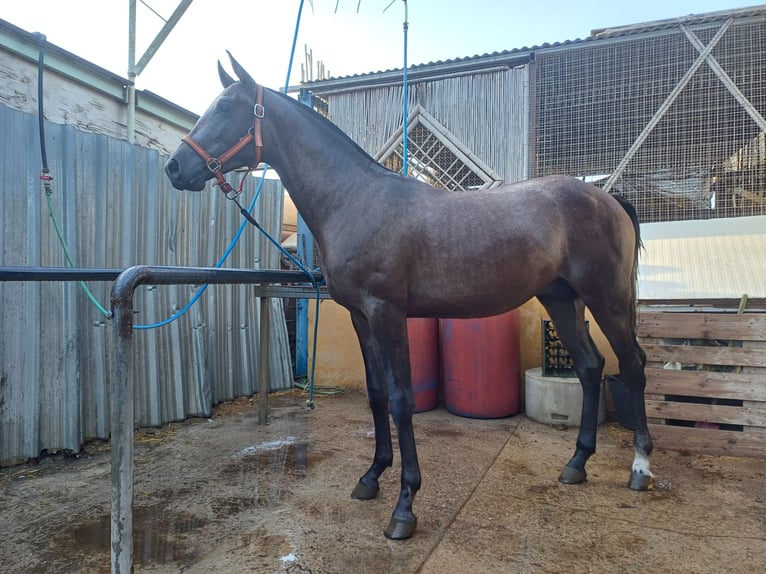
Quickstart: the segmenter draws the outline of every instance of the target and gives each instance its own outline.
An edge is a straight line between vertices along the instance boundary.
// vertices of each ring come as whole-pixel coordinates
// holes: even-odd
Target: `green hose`
[[[46,193],[46,198],[50,216],[55,228],[57,235],[62,246],[66,261],[70,267],[74,268],[75,266],[58,221],[56,217],[51,193]],[[104,308],[92,293],[83,281],[79,281],[78,283],[88,298],[98,309],[101,314],[107,319],[111,319],[111,312]]]

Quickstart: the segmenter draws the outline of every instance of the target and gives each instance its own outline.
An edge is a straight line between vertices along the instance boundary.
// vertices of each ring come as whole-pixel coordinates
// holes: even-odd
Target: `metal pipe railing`
[[[58,267],[0,266],[0,281],[36,282],[75,281],[114,281],[123,270],[119,269],[101,269]]]
[[[248,284],[261,285],[255,292],[261,299],[260,329],[259,424],[266,424],[268,417],[268,340],[269,300],[270,296],[308,298],[317,296],[314,288],[273,286],[273,284],[307,283],[307,275],[300,271],[148,266],[135,266],[124,270],[114,269],[63,268],[45,267],[4,267],[0,268],[0,281],[42,282],[51,281],[114,281],[111,293],[111,308],[113,324],[112,346],[114,350],[110,386],[111,468],[112,486],[111,535],[111,573],[116,574],[132,573],[133,551],[132,521],[133,487],[133,432],[134,428],[132,339],[133,333],[133,297],[135,289],[141,285],[202,284]],[[312,277],[315,283],[322,283],[322,274],[314,273]],[[328,297],[325,291],[321,297]]]
[[[284,270],[225,269],[201,267],[137,266],[129,269],[151,269],[152,284],[177,284],[190,283],[185,280],[180,282],[174,281],[174,278],[195,276],[204,278],[200,283],[220,284],[233,283],[241,284],[280,283],[306,283],[308,278],[302,271]],[[75,281],[115,281],[126,269],[52,267],[18,266],[0,266],[0,281],[36,282]],[[313,277],[318,283],[322,281],[322,273],[314,273]],[[231,280],[215,279],[219,272]],[[150,284],[147,280],[144,284]]]

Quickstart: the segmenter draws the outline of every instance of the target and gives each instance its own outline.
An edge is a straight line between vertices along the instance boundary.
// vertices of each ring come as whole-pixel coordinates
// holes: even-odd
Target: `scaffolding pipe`
[[[148,267],[160,274],[151,276],[163,278],[152,283],[146,282],[146,284],[172,284],[189,283],[186,281],[174,282],[173,277],[199,276],[205,278],[203,282],[216,284],[235,283],[241,284],[248,283],[256,284],[306,283],[308,278],[304,272],[295,270],[273,270],[227,269],[199,267]],[[102,268],[43,267],[35,266],[0,266],[0,281],[15,282],[101,281],[115,281],[126,269]],[[323,279],[321,272],[312,273],[314,280],[321,283]],[[225,277],[217,277],[218,272]],[[228,281],[228,277],[237,278]]]
[[[128,50],[128,71],[127,100],[127,141],[131,144],[135,143],[135,117],[137,104],[135,86],[136,77],[141,73],[152,58],[191,4],[193,0],[181,0],[175,10],[136,64],[136,0],[129,0],[129,27]]]

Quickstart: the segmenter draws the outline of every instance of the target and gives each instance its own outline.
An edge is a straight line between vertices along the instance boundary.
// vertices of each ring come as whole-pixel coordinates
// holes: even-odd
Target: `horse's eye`
[[[216,111],[223,112],[229,112],[232,108],[232,104],[231,100],[226,98],[221,98],[216,105]]]

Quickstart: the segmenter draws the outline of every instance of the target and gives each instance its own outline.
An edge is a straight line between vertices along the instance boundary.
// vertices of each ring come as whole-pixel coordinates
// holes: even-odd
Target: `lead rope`
[[[227,193],[226,198],[234,202],[239,209],[245,220],[255,227],[283,254],[301,271],[306,275],[315,291],[315,311],[313,329],[312,354],[311,369],[308,384],[308,398],[306,404],[308,409],[313,410],[315,406],[314,400],[315,386],[314,382],[318,333],[318,325],[320,305],[321,285],[316,279],[313,273],[302,263],[290,253],[263,228],[247,209],[244,208],[238,201],[236,197],[229,197]],[[330,388],[322,388],[322,394],[335,394],[339,390]],[[268,164],[264,164],[264,171],[261,180],[261,184],[264,179]]]

